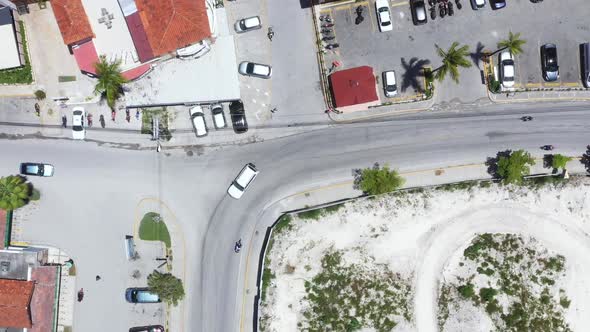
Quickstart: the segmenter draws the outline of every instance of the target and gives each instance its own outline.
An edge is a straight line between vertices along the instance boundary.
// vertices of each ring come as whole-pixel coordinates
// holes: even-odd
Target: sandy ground
[[[535,237],[541,245],[566,257],[566,274],[564,286],[571,303],[565,319],[574,331],[583,331],[590,323],[590,315],[585,314],[590,306],[590,179],[576,178],[563,188],[544,187],[535,191],[526,188],[506,187],[476,188],[460,191],[427,191],[423,193],[370,200],[361,200],[347,204],[337,212],[318,221],[292,221],[294,227],[276,238],[272,251],[268,254],[271,261],[270,267],[276,275],[271,285],[261,315],[268,317],[269,331],[297,331],[297,323],[304,319],[301,314],[307,304],[302,301],[305,295],[304,281],[312,279],[321,269],[320,262],[323,255],[331,250],[345,251],[344,260],[350,264],[384,264],[391,270],[411,280],[415,291],[413,322],[397,326],[395,331],[437,331],[437,297],[443,272],[456,253],[462,251],[475,235],[483,233],[512,233]],[[477,310],[464,309],[465,320],[482,322],[482,327],[489,327],[491,322],[478,316]],[[287,273],[287,264],[296,268]]]

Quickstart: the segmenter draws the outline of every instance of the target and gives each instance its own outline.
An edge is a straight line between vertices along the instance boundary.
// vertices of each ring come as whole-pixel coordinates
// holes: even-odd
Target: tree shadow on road
[[[583,154],[580,160],[581,163],[585,166],[587,174],[588,175],[590,176],[590,145],[588,145],[585,154]]]
[[[487,169],[488,174],[494,179],[499,179],[498,170],[498,162],[501,157],[510,157],[512,150],[507,150],[503,151],[499,151],[495,157],[488,157],[485,163],[485,164],[488,168]]]
[[[430,64],[430,60],[420,59],[414,57],[409,60],[409,64],[405,59],[406,58],[401,58],[401,62],[405,72],[402,76],[401,92],[405,92],[408,87],[412,87],[416,92],[423,92],[424,88],[421,83],[419,79],[420,77],[424,77],[423,68],[426,65]]]
[[[478,42],[477,44],[474,52],[470,53],[470,58],[471,56],[472,62],[478,67],[476,68],[481,69],[479,64],[481,59],[484,54],[483,55],[483,51],[485,47],[481,42]]]

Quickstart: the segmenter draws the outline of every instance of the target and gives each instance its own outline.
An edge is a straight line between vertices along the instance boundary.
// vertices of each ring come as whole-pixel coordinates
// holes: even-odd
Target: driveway
[[[455,5],[455,15],[431,20],[429,15],[426,25],[416,26],[412,22],[409,2],[396,0],[390,2],[393,31],[379,32],[373,0],[333,7],[323,8],[322,14],[330,13],[335,20],[335,35],[340,47],[338,51],[343,63],[342,69],[364,65],[371,65],[377,73],[390,68],[396,70],[402,94],[412,94],[422,80],[416,67],[427,66],[436,68],[442,63],[436,52],[435,44],[446,50],[455,41],[470,48],[472,68],[460,68],[460,83],[456,84],[449,78],[438,84],[435,94],[437,103],[450,101],[471,102],[486,97],[486,89],[482,82],[480,56],[484,50],[495,51],[498,42],[508,37],[509,30],[515,33],[521,32],[525,40],[524,53],[516,58],[518,84],[523,87],[535,85],[573,87],[580,84],[578,44],[588,40],[590,8],[585,0],[571,0],[567,2],[546,1],[535,4],[527,0],[507,1],[507,7],[500,10],[491,10],[489,3],[482,9],[474,11],[467,0],[462,1],[462,9],[458,11]],[[557,84],[542,82],[539,49],[544,43],[554,43],[558,47],[561,77]],[[354,24],[355,8],[359,5],[363,7],[365,20],[359,25]],[[563,11],[564,4],[571,9],[566,18],[554,13]]]

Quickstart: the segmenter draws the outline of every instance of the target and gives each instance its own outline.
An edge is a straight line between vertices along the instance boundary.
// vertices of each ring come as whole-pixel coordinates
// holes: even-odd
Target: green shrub
[[[462,285],[457,288],[459,289],[457,289],[460,295],[465,298],[468,299],[472,298],[475,294],[474,287],[474,285],[470,283],[465,284],[467,285]]]
[[[46,98],[46,93],[42,90],[36,90],[34,93],[35,96],[37,100],[42,100]]]
[[[479,292],[479,295],[483,302],[489,302],[493,300],[495,295],[497,295],[498,291],[492,288],[481,288]]]
[[[315,210],[311,210],[298,213],[298,217],[302,219],[308,219],[317,220],[321,217],[322,213],[321,209],[313,209]]]

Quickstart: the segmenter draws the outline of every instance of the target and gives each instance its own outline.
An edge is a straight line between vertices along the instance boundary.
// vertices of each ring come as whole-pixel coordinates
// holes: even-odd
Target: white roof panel
[[[0,41],[2,41],[2,52],[0,52],[0,69],[14,68],[21,66],[21,64],[14,28],[12,15],[8,7],[0,8]]]

